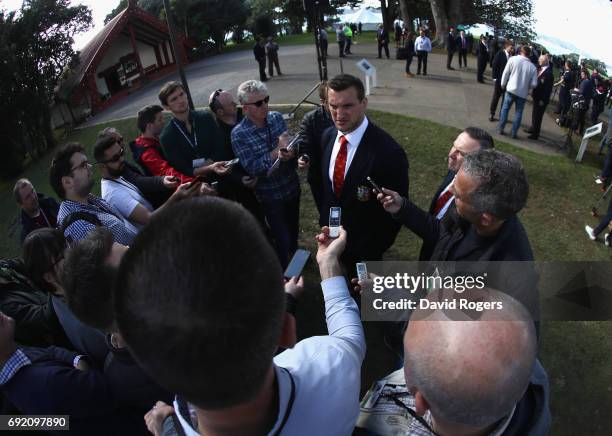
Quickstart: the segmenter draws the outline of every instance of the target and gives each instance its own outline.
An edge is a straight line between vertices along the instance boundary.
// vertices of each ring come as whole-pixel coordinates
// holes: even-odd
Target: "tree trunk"
[[[393,26],[388,23],[387,8],[387,0],[380,0],[381,6],[381,13],[383,21],[383,25],[385,29],[389,32],[393,32]]]
[[[411,10],[413,10],[413,5],[411,0],[399,0],[400,12],[402,21],[404,21],[404,24],[408,31],[414,31],[414,23],[413,25],[414,17],[411,13]]]
[[[444,0],[430,0],[432,13],[433,17],[435,23],[436,31],[435,39],[432,40],[432,44],[436,45],[442,48],[446,47],[445,46],[445,36],[448,31],[448,21],[446,13],[445,8]]]
[[[448,9],[448,21],[449,25],[453,25],[456,28],[458,24],[462,24],[463,20],[463,0],[447,0]]]

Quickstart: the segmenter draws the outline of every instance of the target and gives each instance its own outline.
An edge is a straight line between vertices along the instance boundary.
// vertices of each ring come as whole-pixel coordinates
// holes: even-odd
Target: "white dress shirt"
[[[325,304],[325,311],[328,335],[311,337],[298,342],[295,347],[282,352],[273,359],[279,392],[279,410],[275,425],[267,435],[275,435],[284,422],[280,435],[351,435],[359,412],[360,372],[366,349],[364,333],[357,305],[349,293],[344,277],[333,277],[321,282]],[[176,414],[187,436],[200,436],[181,414]],[[180,410],[175,401],[175,411]]]
[[[415,51],[424,51],[431,52],[432,50],[431,42],[429,38],[427,36],[423,36],[423,37],[420,36],[416,38],[415,43]]]
[[[330,163],[328,171],[329,178],[332,184],[332,189],[334,189],[333,182],[335,164],[337,156],[340,150],[340,137],[345,136],[348,142],[347,145],[347,159],[345,167],[344,177],[346,178],[349,168],[364,134],[369,124],[367,117],[365,115],[363,120],[359,127],[351,132],[345,134],[339,131],[334,144],[330,158]]]

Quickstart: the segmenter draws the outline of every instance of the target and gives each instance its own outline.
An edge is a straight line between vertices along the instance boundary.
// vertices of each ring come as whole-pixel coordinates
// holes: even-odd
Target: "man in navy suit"
[[[504,44],[504,50],[497,51],[492,63],[492,78],[494,82],[494,92],[490,106],[490,114],[489,121],[495,121],[494,117],[497,110],[497,106],[500,98],[505,93],[501,87],[501,80],[503,72],[509,58],[514,55],[514,46],[510,40],[506,40]]]
[[[526,130],[530,134],[527,138],[537,140],[539,136],[543,117],[551,96],[554,80],[552,69],[549,65],[549,60],[547,55],[541,55],[538,61],[540,68],[538,72],[538,81],[537,85],[532,92],[533,102],[532,119],[532,123],[530,128]]]
[[[454,28],[451,26],[447,35],[445,43],[446,43],[447,55],[447,70],[453,70],[455,69],[451,66],[454,54],[457,48],[457,44],[456,37],[454,32]]]
[[[400,227],[380,205],[366,178],[370,177],[381,187],[388,187],[408,195],[408,160],[404,151],[390,135],[369,121],[365,114],[367,103],[363,83],[357,78],[347,74],[341,74],[328,81],[328,105],[335,125],[324,131],[322,141],[323,150],[321,164],[323,187],[320,220],[321,225],[328,225],[330,207],[338,206],[342,208],[341,222],[348,234],[347,247],[341,259],[348,273],[353,273],[356,262],[363,260],[381,260],[383,254],[394,242]]]
[[[437,219],[441,220],[454,202],[454,196],[451,192],[450,187],[458,171],[461,167],[465,155],[476,151],[480,149],[489,149],[494,148],[494,141],[490,134],[480,128],[474,127],[468,127],[457,136],[448,154],[448,171],[433,197],[429,208],[428,213]],[[418,260],[425,261],[429,260],[433,251],[434,245],[424,240]]]

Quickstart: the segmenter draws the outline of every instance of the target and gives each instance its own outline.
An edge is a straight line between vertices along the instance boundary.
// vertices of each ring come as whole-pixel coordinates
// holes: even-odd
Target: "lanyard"
[[[47,224],[48,227],[52,227],[49,221],[46,216],[46,215],[41,207],[40,209],[39,207],[39,210],[42,215],[44,219]]]
[[[138,188],[134,185],[121,177],[118,179],[104,179],[118,184],[119,184],[128,188],[132,190],[141,196],[142,196]]]
[[[176,128],[180,131],[187,141],[191,147],[195,150],[198,146],[197,131],[196,133],[195,123],[192,123],[192,129],[194,140],[194,142],[192,142],[190,136],[185,133],[185,132],[177,122],[175,118],[172,121]]]
[[[389,398],[393,400],[395,404],[403,408],[425,428],[435,436],[439,436],[431,427],[424,418],[420,416],[412,409],[405,404],[394,395],[382,395]]]

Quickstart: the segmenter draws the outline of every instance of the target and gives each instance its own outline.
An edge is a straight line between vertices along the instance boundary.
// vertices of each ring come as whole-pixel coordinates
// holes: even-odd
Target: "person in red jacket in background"
[[[203,176],[212,175],[215,171],[209,166],[204,166],[194,169],[194,176],[186,175],[173,168],[165,158],[161,145],[159,141],[159,136],[164,127],[165,123],[163,116],[163,108],[158,105],[151,105],[145,107],[138,112],[137,119],[137,125],[141,134],[130,146],[135,160],[141,167],[146,174],[153,175],[173,176],[180,179],[180,183],[184,183],[192,181],[198,176]]]

